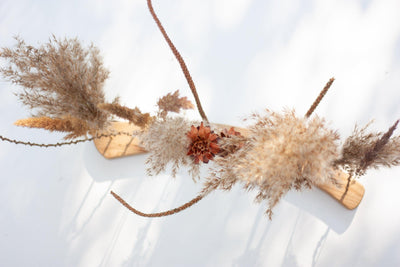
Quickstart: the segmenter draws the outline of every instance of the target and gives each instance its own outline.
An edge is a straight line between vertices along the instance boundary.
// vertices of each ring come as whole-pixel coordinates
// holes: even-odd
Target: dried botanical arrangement
[[[333,77],[329,80],[306,114],[301,116],[293,110],[273,111],[267,109],[260,113],[252,114],[246,119],[250,126],[241,128],[210,123],[203,109],[194,83],[184,60],[170,39],[153,9],[151,0],[147,0],[149,11],[180,65],[194,98],[202,121],[190,121],[181,114],[182,110],[196,108],[187,97],[181,97],[178,90],[157,99],[157,109],[154,114],[144,113],[137,107],[131,108],[121,105],[117,98],[109,102],[104,98],[103,85],[109,73],[104,67],[98,50],[93,45],[86,48],[76,39],[58,39],[53,36],[47,43],[39,47],[28,46],[21,38],[17,38],[15,48],[1,48],[0,56],[7,66],[0,68],[0,73],[3,78],[21,87],[23,92],[16,93],[21,103],[32,110],[32,117],[14,122],[18,126],[64,132],[68,141],[52,144],[41,144],[19,141],[0,136],[1,140],[17,144],[45,147],[69,145],[87,141],[94,141],[100,153],[108,158],[112,158],[146,152],[151,153],[146,161],[148,175],[156,175],[165,171],[171,165],[171,176],[175,177],[180,167],[186,167],[195,182],[200,181],[200,166],[207,166],[208,172],[203,182],[203,188],[197,196],[180,207],[159,213],[144,213],[132,207],[115,193],[110,192],[121,204],[138,215],[148,217],[160,217],[174,214],[190,207],[215,190],[230,190],[234,184],[241,184],[245,190],[257,190],[256,202],[267,202],[266,214],[271,218],[273,209],[284,195],[291,189],[301,190],[307,188],[318,187],[330,194],[346,207],[352,209],[357,207],[363,196],[364,188],[355,180],[372,168],[400,166],[400,136],[392,136],[399,122],[395,122],[386,132],[368,132],[369,124],[362,128],[355,126],[354,132],[341,143],[337,132],[329,127],[324,119],[314,114],[316,108],[334,82]],[[115,116],[128,122],[114,122]]]

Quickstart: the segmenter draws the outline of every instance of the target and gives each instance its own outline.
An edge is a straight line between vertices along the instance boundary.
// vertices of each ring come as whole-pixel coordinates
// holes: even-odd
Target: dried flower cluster
[[[36,48],[26,44],[22,39],[16,37],[17,43],[14,49],[4,48],[0,49],[0,57],[8,63],[7,67],[0,69],[0,75],[15,84],[21,86],[23,90],[18,96],[22,103],[32,109],[34,117],[17,121],[15,125],[69,133],[65,138],[74,138],[90,134],[97,138],[96,131],[105,129],[114,115],[140,126],[141,130],[138,134],[145,148],[150,154],[147,160],[149,175],[156,175],[165,171],[170,164],[173,177],[181,167],[187,167],[194,181],[198,178],[200,163],[207,163],[213,159],[203,189],[197,197],[178,208],[166,212],[146,214],[131,207],[121,198],[113,192],[114,197],[133,212],[142,216],[155,217],[170,215],[190,207],[215,189],[230,190],[234,184],[241,183],[246,190],[258,190],[256,201],[268,201],[267,213],[271,219],[273,209],[284,194],[293,188],[298,190],[328,183],[336,184],[335,178],[339,169],[344,169],[354,177],[364,174],[369,168],[388,167],[400,165],[400,136],[392,136],[399,122],[398,120],[386,132],[366,133],[367,126],[361,129],[355,128],[354,133],[346,139],[339,154],[338,137],[337,132],[328,128],[324,120],[312,114],[333,83],[333,77],[329,80],[304,117],[297,117],[294,111],[286,111],[278,113],[267,110],[265,114],[255,114],[250,117],[255,123],[244,131],[237,131],[233,128],[220,130],[213,126],[204,126],[209,124],[188,69],[181,55],[173,44],[155,13],[150,0],[146,0],[152,16],[179,63],[194,97],[202,120],[200,124],[191,122],[180,116],[171,116],[170,112],[179,113],[185,109],[191,109],[195,106],[185,97],[179,97],[179,90],[164,96],[157,101],[158,111],[156,116],[141,112],[137,106],[133,109],[120,105],[116,99],[110,103],[105,102],[103,87],[109,73],[104,67],[98,50],[93,46],[84,49],[77,39],[69,39],[59,40],[54,37],[46,44]],[[52,146],[18,141],[0,136],[1,140],[17,144],[36,145],[45,147]]]
[[[242,144],[242,148],[226,156],[214,159],[216,166],[202,192],[207,193],[216,188],[228,190],[237,182],[241,182],[246,190],[257,189],[259,193],[256,198],[257,201],[268,200],[269,206],[266,212],[271,216],[273,208],[284,194],[293,188],[299,189],[334,181],[335,170],[332,162],[338,158],[338,148],[337,141],[339,137],[336,132],[327,128],[324,121],[316,116],[312,119],[300,118],[295,115],[294,111],[286,111],[281,114],[273,112],[267,110],[265,115],[254,114],[253,118],[257,122],[250,128],[250,132],[246,139],[240,137],[232,138],[227,138],[225,144],[221,147],[238,147],[238,144]]]

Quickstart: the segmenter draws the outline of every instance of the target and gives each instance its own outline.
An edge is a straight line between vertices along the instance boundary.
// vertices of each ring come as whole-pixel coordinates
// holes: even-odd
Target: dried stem
[[[196,104],[201,117],[205,122],[209,122],[206,115],[201,105],[201,104],[195,85],[188,69],[186,65],[184,60],[177,49],[172,42],[161,23],[156,14],[153,8],[151,0],[147,0],[148,7],[151,14],[158,27],[173,53],[179,63],[187,81],[195,99]]]
[[[129,210],[134,213],[140,216],[145,217],[163,217],[175,214],[180,212],[192,206],[201,200],[201,199],[205,196],[201,194],[196,197],[190,201],[177,208],[172,209],[164,212],[154,213],[144,213],[140,211],[137,210],[131,206],[118,195],[112,191],[110,193],[124,206]]]
[[[142,128],[146,126],[150,123],[152,119],[149,113],[143,113],[136,107],[133,109],[123,106],[122,106],[117,103],[102,103],[97,105],[98,108],[106,111],[121,118],[125,119],[134,124]]]
[[[335,79],[332,77],[327,83],[317,98],[307,112],[305,116],[306,118],[310,117],[325,95],[331,86]]]
[[[50,147],[60,147],[66,145],[72,145],[85,142],[91,141],[105,137],[110,137],[120,135],[126,135],[131,136],[132,134],[131,133],[123,132],[118,132],[116,133],[102,134],[89,138],[85,139],[75,140],[67,142],[62,142],[47,144],[43,144],[30,142],[26,142],[12,139],[10,139],[1,135],[0,136],[0,140],[5,141],[11,143],[24,145],[28,146],[43,147],[47,148]]]

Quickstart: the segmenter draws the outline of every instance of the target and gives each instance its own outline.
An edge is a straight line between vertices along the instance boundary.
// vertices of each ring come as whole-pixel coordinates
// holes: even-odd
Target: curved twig
[[[207,117],[202,107],[196,88],[192,78],[184,60],[175,46],[167,34],[166,31],[162,25],[155,12],[153,8],[151,0],[147,0],[148,7],[151,14],[158,27],[169,46],[180,65],[182,70],[191,90],[195,100],[200,115],[205,122],[209,122],[208,121]]]
[[[110,193],[112,194],[115,199],[116,199],[124,206],[129,210],[134,213],[140,216],[145,217],[162,217],[172,215],[180,212],[192,206],[201,200],[205,195],[201,194],[184,204],[177,208],[172,209],[167,211],[155,213],[144,213],[136,209],[131,206],[124,200],[118,195],[112,191]]]

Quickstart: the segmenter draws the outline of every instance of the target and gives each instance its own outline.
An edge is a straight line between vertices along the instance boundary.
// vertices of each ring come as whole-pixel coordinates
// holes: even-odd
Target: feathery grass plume
[[[188,147],[190,143],[190,139],[187,137],[187,133],[193,123],[183,118],[179,117],[172,118],[168,117],[164,120],[157,120],[152,123],[147,130],[141,134],[140,139],[141,139],[145,149],[151,153],[146,162],[150,166],[146,169],[149,175],[156,175],[166,170],[167,164],[172,163],[172,176],[175,177],[179,168],[182,166],[189,166],[190,168],[189,172],[194,180],[199,177],[199,165],[194,163],[194,161],[187,155]]]
[[[367,133],[367,128],[370,126],[371,122],[362,128],[360,128],[356,125],[352,134],[347,138],[342,146],[341,157],[335,161],[335,165],[343,168],[353,176],[359,176],[364,175],[369,168],[373,168],[377,169],[382,166],[391,167],[400,165],[400,136],[392,136],[397,126],[398,122],[397,120],[394,125],[385,133],[381,132],[373,132]]]
[[[228,190],[237,182],[241,182],[247,190],[255,189],[259,191],[255,201],[268,200],[267,213],[271,219],[272,209],[278,202],[283,195],[293,188],[300,189],[330,182],[335,182],[335,174],[337,170],[331,165],[338,156],[337,141],[339,137],[336,132],[327,128],[324,120],[316,116],[310,119],[297,117],[294,111],[286,111],[281,114],[267,110],[265,115],[255,114],[251,117],[257,122],[249,128],[250,135],[246,138],[236,136],[225,139],[226,144],[221,144],[222,148],[227,147],[236,147],[231,144],[242,144],[236,152],[215,159],[216,168],[214,167],[204,187],[202,192],[206,194],[216,188]]]
[[[63,118],[38,117],[34,117],[25,119],[17,120],[13,125],[32,128],[40,128],[51,131],[65,132],[70,133],[63,139],[71,139],[76,138],[82,136],[86,136],[91,130],[86,123],[86,122],[74,117],[67,116]]]
[[[160,98],[157,103],[159,110],[159,116],[165,119],[168,113],[169,112],[173,112],[178,113],[183,109],[191,109],[195,108],[191,101],[186,98],[188,97],[179,97],[179,90],[178,90],[173,93],[169,93],[166,95]]]
[[[97,107],[101,109],[119,117],[125,119],[134,124],[138,126],[143,128],[147,126],[151,122],[153,118],[151,117],[149,113],[142,113],[139,108],[136,107],[133,109],[123,106],[122,106],[117,103],[102,103],[97,105]]]
[[[103,90],[103,85],[109,73],[104,67],[98,50],[93,45],[85,49],[77,39],[57,39],[53,36],[47,43],[37,48],[26,44],[21,38],[16,38],[17,43],[14,48],[1,48],[0,57],[9,63],[7,67],[1,68],[0,73],[5,79],[23,88],[23,92],[17,94],[22,103],[32,109],[33,115],[59,118],[68,115],[86,122],[90,128],[101,129],[105,127],[109,115],[96,106],[105,102]]]

